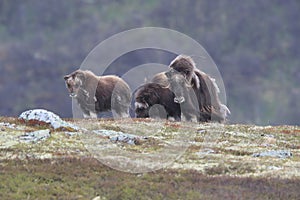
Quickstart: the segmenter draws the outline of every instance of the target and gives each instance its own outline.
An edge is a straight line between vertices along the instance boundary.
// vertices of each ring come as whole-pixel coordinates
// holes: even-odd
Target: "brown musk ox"
[[[184,55],[179,55],[171,62],[169,66],[170,70],[166,72],[168,77],[168,81],[170,85],[170,89],[174,92],[176,97],[174,99],[175,102],[182,103],[187,99],[190,101],[189,111],[193,107],[197,109],[196,114],[198,121],[214,121],[223,122],[230,113],[229,109],[225,105],[220,102],[218,94],[219,93],[219,89],[214,79],[208,75],[201,71],[196,67],[195,63],[191,57]],[[188,88],[192,88],[193,92],[188,89]],[[190,96],[192,93],[193,97],[188,97]],[[178,73],[182,75],[183,76],[179,76]],[[196,100],[194,97],[196,95]],[[198,106],[195,105],[198,103]]]
[[[199,105],[198,100],[193,88],[184,77],[182,74],[172,69],[165,73],[166,77],[168,78],[170,82],[169,86],[170,90],[174,93],[175,96],[173,100],[176,103],[180,104],[180,108],[182,115],[182,119],[189,121],[197,122],[198,121],[207,121],[204,117],[205,113],[200,113]]]
[[[180,112],[181,117],[180,118],[185,121],[203,121],[205,120],[200,120],[201,115],[200,117],[198,102],[194,93],[192,89],[191,91],[190,88],[186,87],[181,87],[182,91],[187,97],[185,102],[182,102],[176,98],[176,94],[174,97],[174,92],[170,86],[171,86],[167,76],[168,71],[166,72],[162,72],[158,73],[153,77],[151,81],[152,83],[156,83],[163,87],[163,88],[168,89],[174,98],[172,100],[175,102],[177,106],[180,104],[180,108],[181,114]],[[185,78],[183,77],[182,78],[181,80],[186,82]],[[184,76],[182,74],[177,75]]]
[[[135,92],[134,96],[135,104],[135,113],[137,118],[143,118],[152,117],[156,118],[156,117],[169,119],[173,118],[177,121],[181,120],[181,116],[180,105],[174,101],[175,95],[169,89],[164,87],[159,84],[155,83],[146,83],[138,88]],[[156,110],[154,113],[152,109]],[[152,110],[152,115],[150,114]]]
[[[128,117],[131,97],[131,91],[127,83],[122,79],[118,77],[113,75],[101,76],[97,76],[92,72],[88,70],[77,70],[68,75],[64,76],[65,83],[71,97],[76,99],[82,111],[85,118],[97,118],[97,114],[101,112],[111,111],[115,117]]]

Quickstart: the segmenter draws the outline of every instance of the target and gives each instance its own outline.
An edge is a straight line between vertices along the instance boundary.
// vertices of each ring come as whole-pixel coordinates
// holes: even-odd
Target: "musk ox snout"
[[[174,98],[174,102],[180,104],[184,102],[185,102],[185,100],[184,96],[178,96],[180,97],[176,97]]]
[[[75,93],[71,93],[68,95],[72,98],[76,98],[77,96],[77,94]]]
[[[68,88],[69,95],[70,97],[75,98],[76,98],[78,93],[80,89],[81,84],[82,86],[82,81],[78,76],[77,78],[76,74],[70,74],[72,75],[68,75],[64,76],[65,83],[67,90]]]

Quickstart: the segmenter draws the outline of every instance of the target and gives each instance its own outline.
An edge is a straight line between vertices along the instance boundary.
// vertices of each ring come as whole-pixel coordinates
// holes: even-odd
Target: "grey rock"
[[[68,132],[64,132],[67,136],[71,136],[78,135],[78,133],[74,132],[66,131]]]
[[[214,154],[215,152],[213,149],[205,148],[203,149],[195,154],[197,154],[197,155],[201,157],[209,154]]]
[[[35,143],[41,141],[41,140],[45,140],[50,137],[50,130],[48,129],[44,129],[46,130],[40,130],[32,132],[26,133],[18,138],[21,139],[19,140],[26,142],[31,142]]]
[[[102,136],[107,137],[113,142],[121,142],[133,145],[136,144],[137,141],[142,139],[146,139],[146,137],[142,137],[126,133],[120,132],[121,131],[105,130],[94,130],[93,132],[97,134]]]
[[[75,131],[79,130],[79,128],[72,124],[62,120],[59,116],[49,111],[42,109],[32,109],[34,110],[29,110],[22,113],[19,117],[19,119],[22,119],[26,121],[34,120],[42,122],[49,124],[55,129],[63,128],[71,130],[75,130]]]
[[[4,122],[0,122],[0,126],[12,129],[15,129],[16,127],[16,125],[14,124],[12,124]]]
[[[292,153],[290,151],[286,150],[275,150],[273,151],[267,151],[263,152],[255,153],[251,156],[256,157],[272,157],[283,158],[287,158],[292,157]]]

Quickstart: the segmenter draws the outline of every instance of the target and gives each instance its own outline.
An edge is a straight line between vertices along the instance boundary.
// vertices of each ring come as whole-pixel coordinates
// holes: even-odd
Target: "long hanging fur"
[[[226,117],[230,112],[228,108],[220,102],[218,95],[220,91],[216,83],[215,79],[214,79],[205,73],[197,69],[196,65],[194,61],[190,56],[184,55],[179,55],[170,63],[169,67],[173,69],[182,74],[185,78],[193,87],[195,93],[196,93],[199,105],[200,111],[207,113],[205,116],[210,116],[210,119],[206,120],[220,121],[224,121]]]

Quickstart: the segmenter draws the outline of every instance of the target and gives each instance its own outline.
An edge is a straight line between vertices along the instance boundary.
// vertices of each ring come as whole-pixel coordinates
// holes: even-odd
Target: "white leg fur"
[[[97,114],[93,112],[90,112],[89,115],[83,113],[83,117],[87,119],[90,118],[94,119],[97,118]]]
[[[83,116],[85,119],[90,118],[90,115],[88,115],[84,113],[83,112]]]
[[[97,113],[91,112],[90,113],[90,117],[94,119],[97,118]]]

